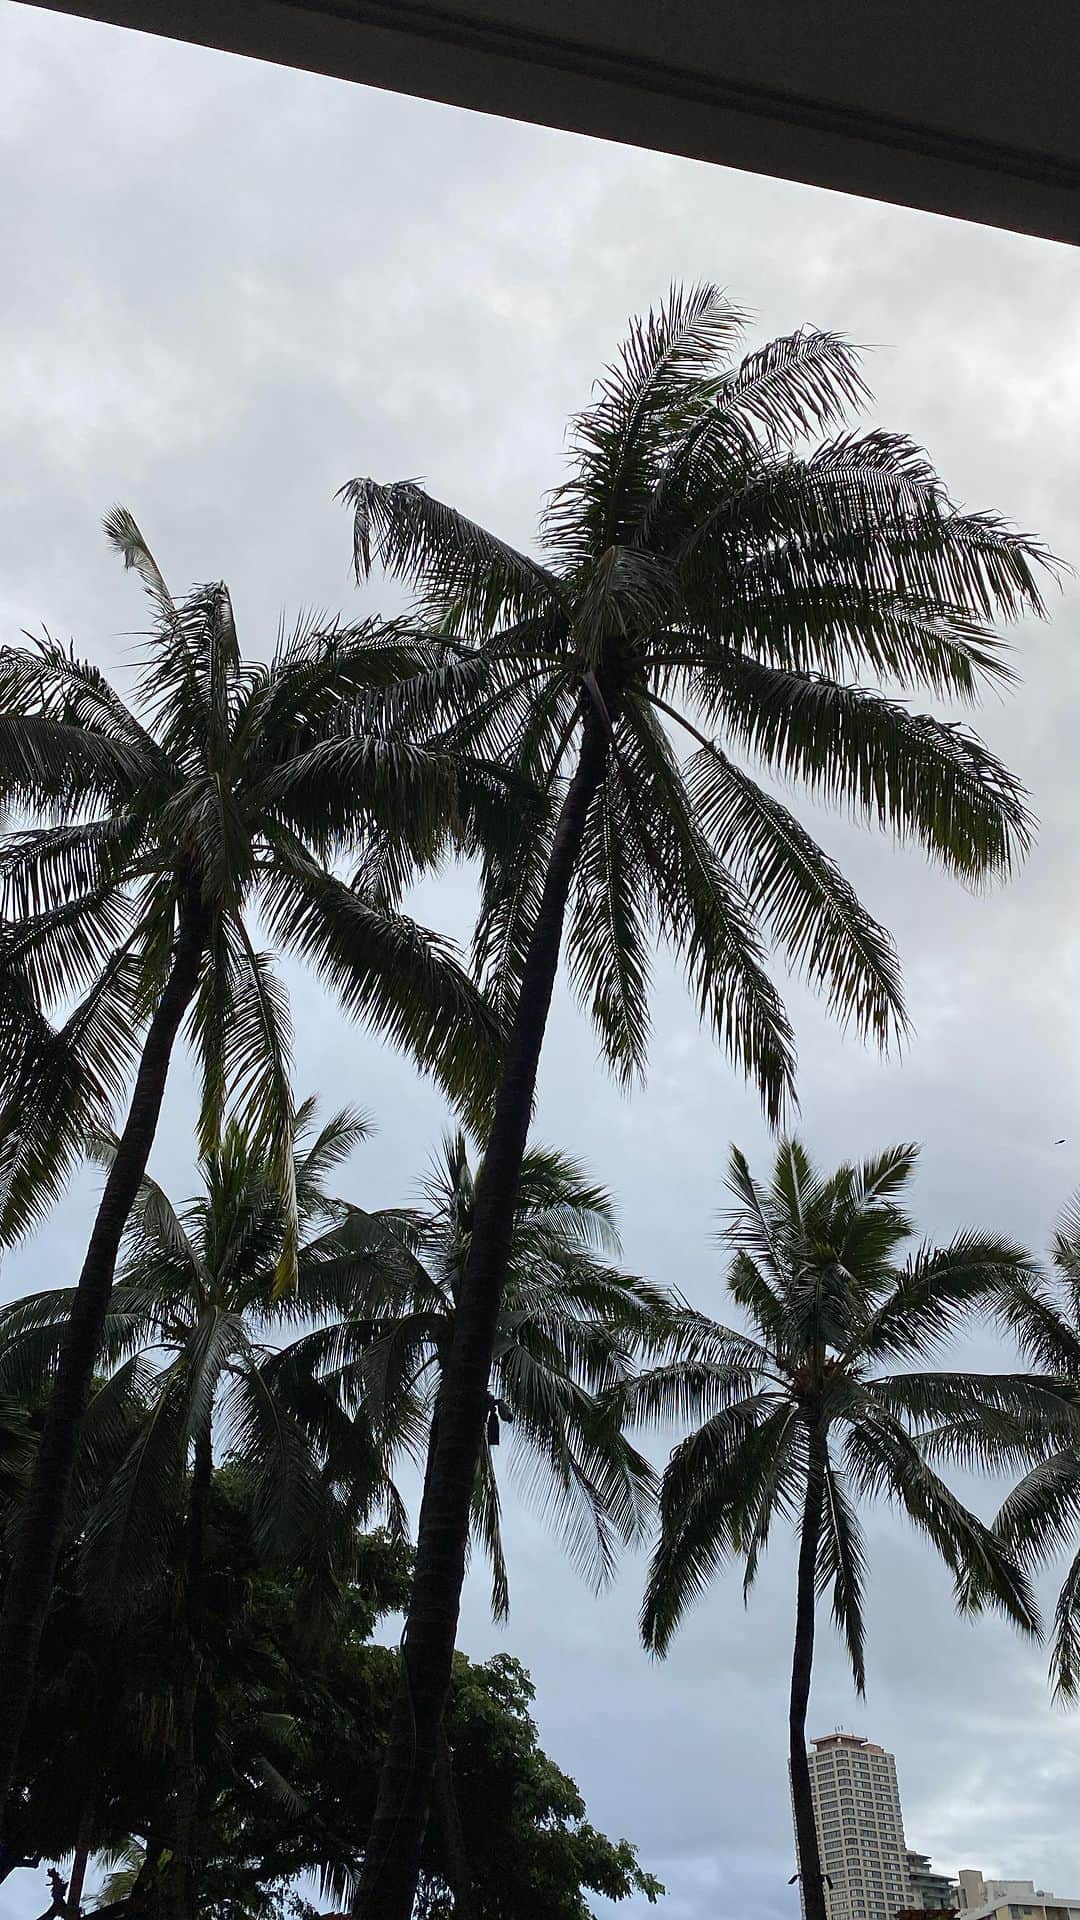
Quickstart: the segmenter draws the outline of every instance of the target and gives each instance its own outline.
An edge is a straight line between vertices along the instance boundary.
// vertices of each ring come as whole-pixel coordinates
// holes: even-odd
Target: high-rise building
[[[944,1874],[935,1871],[929,1857],[909,1849],[907,1853],[908,1872],[912,1890],[912,1907],[930,1913],[947,1912],[957,1908],[959,1890],[956,1882]]]
[[[900,1909],[914,1906],[894,1756],[863,1737],[839,1732],[812,1740],[809,1762],[814,1810],[825,1882],[828,1920],[893,1920]]]

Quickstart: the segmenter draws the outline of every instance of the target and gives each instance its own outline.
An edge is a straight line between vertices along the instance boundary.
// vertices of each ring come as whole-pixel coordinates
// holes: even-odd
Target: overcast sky
[[[385,591],[358,596],[349,579],[349,524],[332,494],[350,476],[415,477],[520,543],[531,539],[540,495],[560,474],[564,423],[619,340],[627,316],[661,297],[671,279],[713,278],[754,313],[754,338],[814,322],[869,344],[875,418],[926,443],[960,502],[1000,509],[1067,558],[1080,558],[1080,253],[774,181],[524,127],[0,3],[0,633],[44,625],[121,668],[143,605],[101,540],[100,515],[117,499],[133,508],[174,585],[226,576],[247,651],[269,651],[281,608],[388,606]],[[1041,1246],[1080,1175],[1080,953],[1076,893],[1080,830],[1078,597],[1067,584],[1048,626],[1016,633],[1023,686],[980,716],[980,730],[1029,783],[1043,825],[1036,852],[1008,890],[974,899],[875,837],[821,815],[820,833],[900,941],[916,1035],[903,1060],[883,1063],[837,1032],[797,989],[803,1135],[823,1161],[912,1137],[926,1143],[917,1210],[927,1233],[995,1227]],[[630,1839],[667,1885],[670,1920],[792,1920],[797,1913],[784,1752],[793,1562],[779,1539],[747,1613],[734,1578],[695,1610],[665,1664],[649,1663],[634,1642],[640,1566],[595,1600],[508,1495],[514,1613],[504,1633],[489,1624],[482,1576],[467,1592],[460,1641],[471,1655],[506,1645],[533,1670],[544,1742],[582,1786],[595,1822]],[[946,1578],[899,1522],[880,1512],[871,1521],[869,1698],[858,1703],[823,1619],[811,1731],[852,1726],[896,1751],[908,1839],[949,1870],[976,1864],[1080,1896],[1080,1723],[1048,1705],[1044,1657],[1001,1626],[957,1622]],[[713,1234],[729,1140],[763,1163],[769,1144],[755,1104],[702,1036],[677,979],[659,967],[649,1090],[626,1100],[595,1065],[588,1027],[560,997],[544,1055],[538,1132],[584,1157],[618,1197],[628,1264],[719,1311],[723,1292]],[[376,1205],[407,1197],[445,1123],[438,1096],[295,977],[298,1089],[366,1106],[380,1126],[348,1173],[353,1198]],[[8,1293],[75,1277],[90,1190],[81,1188],[3,1274]],[[175,1193],[191,1191],[190,1076],[175,1072],[153,1168]],[[467,935],[472,895],[460,873],[423,889],[429,923]],[[4,1886],[0,1913],[22,1917],[43,1903],[27,1875]]]

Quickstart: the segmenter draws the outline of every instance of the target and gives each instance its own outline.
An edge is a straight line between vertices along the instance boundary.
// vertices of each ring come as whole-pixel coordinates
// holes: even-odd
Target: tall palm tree
[[[836,1013],[882,1043],[905,1021],[898,965],[890,940],[799,820],[740,764],[740,757],[918,845],[969,883],[1006,874],[1027,842],[1029,821],[1019,785],[971,731],[910,709],[903,695],[918,690],[966,704],[1010,676],[994,621],[1044,609],[1038,580],[1046,553],[991,514],[959,512],[922,451],[899,434],[844,432],[845,417],[866,394],[854,350],[833,332],[803,331],[736,359],[743,316],[712,287],[672,292],[660,311],[637,323],[574,429],[571,469],[543,516],[541,558],[520,552],[410,482],[349,484],[358,575],[379,564],[416,587],[422,618],[445,637],[444,664],[394,695],[395,709],[448,741],[498,753],[542,793],[539,803],[518,809],[519,842],[511,857],[487,862],[475,957],[506,1017],[509,1037],[441,1399],[437,1444],[421,1517],[402,1691],[357,1907],[369,1916],[409,1920],[439,1723],[446,1696],[499,1309],[540,1053],[565,926],[570,975],[621,1078],[644,1071],[652,941],[658,935],[679,955],[703,1016],[776,1118],[791,1092],[795,1063],[789,1019],[765,965],[767,944],[820,990]]]
[[[674,1297],[612,1264],[620,1249],[611,1199],[572,1157],[535,1145],[524,1156],[472,1506],[472,1533],[492,1564],[492,1609],[498,1619],[509,1612],[509,1582],[503,1549],[496,1461],[505,1428],[510,1435],[510,1472],[518,1488],[556,1528],[574,1563],[599,1584],[612,1569],[619,1543],[643,1537],[654,1508],[655,1474],[627,1438],[613,1398],[644,1360],[672,1359],[683,1350],[686,1315]],[[361,1237],[368,1242],[381,1225],[400,1243],[404,1260],[381,1248],[368,1260],[325,1261],[304,1284],[299,1300],[326,1322],[270,1362],[279,1372],[307,1371],[345,1407],[356,1407],[375,1424],[388,1417],[430,1470],[442,1373],[449,1352],[473,1227],[476,1181],[462,1132],[447,1136],[414,1208],[382,1212],[369,1218]],[[421,1415],[417,1427],[412,1407],[403,1430],[402,1411],[411,1400]]]
[[[611,1199],[572,1157],[536,1145],[524,1154],[472,1507],[471,1532],[491,1563],[493,1615],[503,1620],[509,1613],[509,1577],[503,1548],[497,1454],[506,1427],[511,1435],[511,1475],[521,1493],[556,1530],[573,1563],[599,1586],[611,1574],[619,1544],[642,1538],[655,1504],[655,1474],[629,1442],[615,1398],[643,1360],[675,1359],[697,1337],[696,1321],[674,1297],[611,1264],[620,1251]],[[446,1137],[415,1206],[363,1218],[358,1245],[373,1245],[374,1259],[325,1261],[302,1297],[330,1320],[271,1362],[271,1369],[316,1376],[338,1404],[355,1407],[381,1430],[387,1419],[430,1472],[436,1438],[439,1393],[473,1229],[477,1181],[461,1131]],[[440,1728],[433,1786],[433,1814],[443,1837],[447,1871],[459,1917],[475,1913],[475,1896],[459,1818],[451,1744]],[[385,1247],[374,1240],[381,1227],[393,1238]],[[383,1432],[383,1444],[392,1459],[395,1439]],[[393,1258],[395,1240],[406,1258]]]
[[[1027,1580],[1003,1542],[953,1495],[929,1464],[919,1433],[938,1420],[963,1417],[977,1459],[980,1422],[989,1433],[1000,1416],[1041,1418],[1056,1398],[1030,1378],[921,1370],[966,1313],[1032,1269],[1025,1255],[1010,1243],[974,1231],[901,1257],[915,1230],[901,1202],[914,1169],[917,1148],[899,1145],[858,1167],[843,1165],[827,1177],[815,1169],[797,1140],[778,1148],[771,1183],[760,1186],[737,1148],[730,1155],[729,1188],[735,1202],[726,1238],[733,1249],[727,1287],[749,1330],[713,1324],[693,1362],[647,1373],[627,1391],[629,1406],[652,1421],[704,1414],[703,1422],[672,1454],[661,1488],[661,1530],[648,1581],[641,1622],[647,1646],[665,1653],[686,1608],[732,1558],[742,1559],[748,1595],[777,1516],[792,1523],[799,1542],[795,1630],[789,1708],[790,1772],[806,1920],[826,1920],[823,1875],[812,1806],[806,1739],[818,1593],[831,1588],[833,1618],[845,1642],[857,1691],[865,1690],[863,1596],[867,1565],[856,1500],[883,1497],[907,1515],[952,1571],[962,1605],[995,1604],[1027,1632],[1038,1628]]]
[[[1022,1464],[1028,1469],[1003,1504],[994,1527],[1027,1568],[1034,1569],[1071,1542],[1078,1543],[1056,1602],[1050,1673],[1054,1696],[1072,1702],[1080,1693],[1080,1427],[1066,1420],[1036,1417],[1001,1424],[997,1463],[1006,1468]],[[1049,1385],[1067,1383],[1080,1394],[1080,1200],[1074,1199],[1062,1218],[1053,1241],[1053,1276],[1027,1275],[1002,1293],[998,1314],[1017,1339],[1024,1356]],[[966,1462],[969,1450],[967,1431],[955,1423],[940,1434],[943,1447]]]
[[[133,1207],[102,1337],[101,1362],[140,1413],[128,1443],[83,1525],[80,1559],[83,1581],[109,1617],[134,1610],[180,1567],[179,1655],[171,1681],[176,1726],[168,1908],[182,1918],[191,1914],[200,1772],[196,1728],[204,1657],[205,1541],[215,1447],[226,1452],[244,1478],[256,1551],[303,1561],[310,1600],[317,1601],[335,1584],[357,1526],[381,1506],[397,1515],[400,1502],[384,1470],[383,1446],[358,1413],[350,1422],[307,1380],[300,1402],[279,1390],[290,1378],[271,1366],[279,1341],[312,1306],[308,1284],[326,1262],[340,1259],[339,1227],[354,1213],[327,1192],[326,1178],[367,1133],[363,1116],[343,1110],[313,1133],[314,1101],[296,1114],[294,1176],[297,1284],[284,1293],[277,1280],[289,1222],[273,1167],[257,1143],[232,1120],[201,1166],[203,1192],[178,1210],[157,1184],[144,1175]],[[0,1312],[0,1387],[33,1395],[47,1382],[72,1305],[71,1289],[27,1295]],[[322,1398],[320,1438],[335,1435],[333,1474],[309,1439],[312,1397]],[[117,1142],[104,1138],[95,1150],[107,1166],[115,1162]],[[352,1245],[349,1265],[362,1275],[365,1257]]]
[[[483,779],[371,721],[369,691],[415,664],[415,651],[391,630],[304,624],[280,642],[269,664],[241,660],[228,590],[220,582],[174,600],[132,516],[119,508],[105,521],[109,541],[141,576],[155,614],[132,704],[126,703],[98,670],[52,640],[0,652],[0,804],[30,823],[6,836],[0,857],[0,1242],[23,1232],[59,1189],[88,1129],[109,1124],[132,1069],[135,1082],[72,1304],[0,1624],[0,1807],[6,1797],[54,1572],[83,1409],[107,1309],[118,1248],[148,1160],[175,1040],[186,1015],[203,1074],[202,1148],[216,1144],[227,1091],[260,1137],[286,1198],[283,1280],[295,1268],[288,1007],[269,955],[256,948],[250,916],[260,910],[274,939],[311,960],[349,1008],[433,1070],[454,1098],[482,1087],[495,1023],[443,943],[327,864],[366,827],[422,863],[443,845],[450,819],[465,840],[489,795]]]

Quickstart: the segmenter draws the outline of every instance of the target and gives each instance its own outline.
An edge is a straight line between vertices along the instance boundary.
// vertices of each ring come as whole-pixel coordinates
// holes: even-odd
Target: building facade
[[[894,1920],[900,1909],[918,1905],[912,1893],[894,1756],[862,1736],[839,1732],[812,1740],[809,1762],[814,1810],[825,1882],[828,1920]]]
[[[986,1879],[979,1869],[964,1868],[959,1873],[958,1902],[961,1912],[974,1912],[996,1903],[1022,1903],[1026,1897],[1033,1899],[1036,1892],[1035,1883],[1031,1880]]]
[[[1080,1920],[1080,1896],[1070,1898],[1031,1888],[1030,1884],[1017,1898],[1015,1893],[1004,1899],[992,1897],[991,1902],[978,1909],[966,1909],[972,1920]]]
[[[909,1849],[907,1853],[908,1872],[912,1893],[912,1909],[929,1913],[948,1912],[957,1908],[959,1903],[959,1890],[957,1884],[946,1875],[935,1871],[929,1857]]]
[[[1032,1880],[986,1879],[978,1869],[963,1869],[959,1876],[959,1907],[966,1920],[1080,1920],[1080,1897],[1064,1897],[1039,1889]]]

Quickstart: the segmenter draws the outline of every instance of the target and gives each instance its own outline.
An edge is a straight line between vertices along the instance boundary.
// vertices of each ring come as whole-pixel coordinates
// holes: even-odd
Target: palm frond
[[[839,424],[853,408],[867,403],[871,396],[859,369],[858,352],[843,336],[831,331],[806,328],[776,339],[745,356],[734,374],[724,381],[717,396],[716,409],[722,416],[741,415],[764,432],[771,444],[782,446]]]
[[[718,1327],[706,1331],[699,1341],[690,1342],[690,1351],[669,1361],[643,1368],[614,1391],[625,1424],[636,1426],[682,1426],[693,1420],[707,1419],[720,1410],[754,1396],[769,1377],[769,1357],[758,1344],[737,1333]],[[672,1336],[672,1345],[680,1343],[677,1329]]]
[[[368,576],[374,563],[420,586],[430,612],[452,606],[456,625],[465,634],[490,632],[499,620],[516,619],[559,602],[559,585],[554,575],[451,507],[429,496],[414,480],[381,485],[370,479],[355,479],[340,489],[338,497],[353,511],[354,566],[359,580]]]
[[[765,966],[765,956],[745,898],[717,858],[694,813],[681,775],[650,717],[637,714],[633,730],[621,733],[616,760],[625,805],[634,825],[648,873],[658,931],[682,963],[694,991],[702,1018],[708,1021],[728,1057],[757,1089],[768,1117],[775,1122],[794,1097],[794,1051],[789,1019]]]
[[[1049,1456],[1036,1462],[1007,1496],[995,1520],[995,1530],[1029,1569],[1047,1560],[1080,1524],[1080,1448],[1071,1444],[1051,1451]]]
[[[907,1030],[902,985],[895,945],[886,930],[870,916],[838,868],[788,810],[713,746],[699,750],[685,770],[689,797],[721,861],[730,866],[745,889],[751,912],[759,916],[791,965],[824,994],[830,1009],[884,1046]]]
[[[182,1357],[169,1366],[127,1452],[110,1479],[88,1523],[83,1556],[83,1577],[93,1591],[117,1604],[134,1605],[139,1591],[159,1577],[169,1560],[171,1539],[183,1512],[189,1425],[190,1375]]]
[[[165,1255],[193,1268],[197,1266],[198,1256],[182,1221],[162,1188],[148,1175],[144,1175],[132,1213],[132,1225],[141,1240],[158,1243]],[[108,1171],[114,1164],[119,1138],[111,1131],[87,1132],[85,1143],[86,1156],[91,1162]]]
[[[517,843],[484,862],[481,878],[481,905],[473,937],[473,967],[498,1021],[507,1028],[517,1003],[526,955],[541,900],[562,789],[555,784],[546,801],[522,809],[517,816]]]
[[[0,846],[0,913],[14,924],[43,915],[71,901],[110,898],[136,856],[144,828],[142,822],[103,818],[11,831]]]
[[[500,1622],[508,1619],[510,1604],[509,1579],[502,1538],[500,1498],[489,1445],[484,1441],[481,1448],[471,1507],[471,1534],[480,1540],[491,1570],[491,1609],[493,1619]]]
[[[123,947],[132,931],[131,904],[119,889],[111,885],[98,892],[67,900],[0,928],[0,972],[22,975],[37,1006],[47,1009],[69,1002],[95,982],[116,949]]]
[[[649,1027],[649,991],[651,985],[649,863],[634,833],[634,824],[612,782],[603,783],[591,810],[578,869],[567,934],[570,978],[581,1000],[588,1007],[610,1065],[624,1084],[644,1077]]]
[[[975,1305],[986,1300],[995,1306],[1032,1275],[1032,1262],[1022,1247],[994,1236],[968,1231],[958,1234],[943,1248],[921,1246],[900,1271],[890,1294],[869,1319],[859,1342],[859,1351],[869,1358],[913,1358],[929,1354],[946,1339],[961,1318]]]
[[[168,788],[168,769],[159,747],[98,670],[46,634],[24,649],[0,648],[0,800],[10,807],[46,813],[63,825],[100,815],[105,809],[126,809],[148,790]]]
[[[1055,1699],[1072,1703],[1080,1692],[1080,1553],[1072,1563],[1061,1588],[1055,1609],[1050,1676]]]
[[[1014,1338],[1027,1359],[1045,1372],[1080,1380],[1080,1315],[1074,1316],[1031,1262],[1022,1267],[1005,1272],[992,1302],[995,1318]],[[1061,1242],[1055,1245],[1055,1265],[1060,1273],[1063,1269]]]
[[[299,1552],[316,1541],[324,1503],[324,1484],[302,1425],[272,1386],[272,1375],[251,1356],[248,1363],[233,1376],[221,1401],[222,1428],[229,1451],[241,1464],[251,1500],[254,1532],[258,1546],[270,1554]]]
[[[865,1697],[865,1633],[863,1602],[867,1573],[865,1547],[857,1516],[847,1494],[841,1472],[830,1462],[825,1473],[823,1523],[818,1566],[819,1589],[832,1586],[833,1621],[845,1641],[857,1694]]]
[[[293,1135],[292,1032],[286,989],[274,970],[272,955],[254,950],[244,926],[236,924],[239,967],[233,993],[230,1026],[225,1038],[224,1072],[238,1118],[249,1132],[254,1150],[263,1160],[277,1188],[281,1206],[282,1236],[277,1278],[279,1289],[288,1290],[296,1284],[299,1232]]]
[[[339,881],[309,863],[294,861],[287,870],[279,869],[266,888],[271,930],[280,943],[305,956],[348,1010],[409,1054],[421,1068],[432,1073],[449,1097],[477,1119],[486,1111],[495,1082],[501,1036],[489,1007],[457,963],[451,944],[404,916],[381,911]]]
[[[926,1444],[935,1459],[950,1459],[968,1469],[1014,1467],[1071,1442],[1080,1448],[1080,1389],[1068,1382],[1035,1375],[975,1374],[952,1372],[907,1372],[867,1382],[863,1390],[892,1416],[926,1433]]]
[[[660,1501],[661,1533],[649,1570],[641,1620],[644,1644],[663,1655],[688,1605],[704,1593],[714,1575],[740,1548],[740,1541],[761,1525],[762,1491],[768,1482],[776,1446],[787,1434],[791,1410],[770,1393],[757,1393],[715,1415],[676,1449],[663,1478]]]
[[[51,1026],[27,989],[24,975],[9,975],[4,987],[0,1032],[4,1039],[0,1072],[0,1245],[12,1245],[46,1216],[81,1157],[88,1134],[109,1129],[138,1049],[143,1021],[142,969],[129,941],[112,955],[89,990],[58,1029]]]
[[[728,354],[742,332],[744,317],[717,288],[705,284],[685,290],[673,286],[661,308],[632,323],[618,356],[602,376],[593,405],[577,416],[571,427],[572,475],[551,495],[540,530],[545,544],[567,570],[621,543],[629,544],[648,517],[664,463],[722,386],[721,359]]]
[[[1040,1630],[1038,1611],[1029,1581],[1000,1535],[990,1530],[954,1496],[929,1465],[918,1447],[897,1423],[882,1416],[850,1424],[844,1442],[845,1465],[853,1487],[866,1496],[883,1496],[899,1507],[930,1540],[953,1575],[960,1604],[968,1610],[988,1602],[1000,1608],[1022,1630],[1037,1636]]]
[[[950,871],[970,883],[1007,875],[1031,843],[1032,821],[1022,786],[971,730],[911,710],[881,694],[835,682],[822,675],[796,673],[762,665],[740,655],[715,674],[708,691],[711,718],[722,722],[732,737],[780,777],[799,780],[817,797],[872,822],[901,840],[913,839]]]
[[[780,1515],[795,1523],[805,1483],[808,1453],[805,1428],[795,1407],[790,1405],[785,1409],[786,1419],[778,1422],[768,1461],[758,1478],[752,1501],[738,1519],[736,1544],[744,1563],[743,1588],[744,1604],[748,1600],[770,1537],[774,1520]]]
[[[157,608],[171,608],[172,600],[162,574],[134,517],[128,509],[117,505],[104,516],[103,527],[107,540],[122,559],[125,569],[131,569],[137,572]]]

